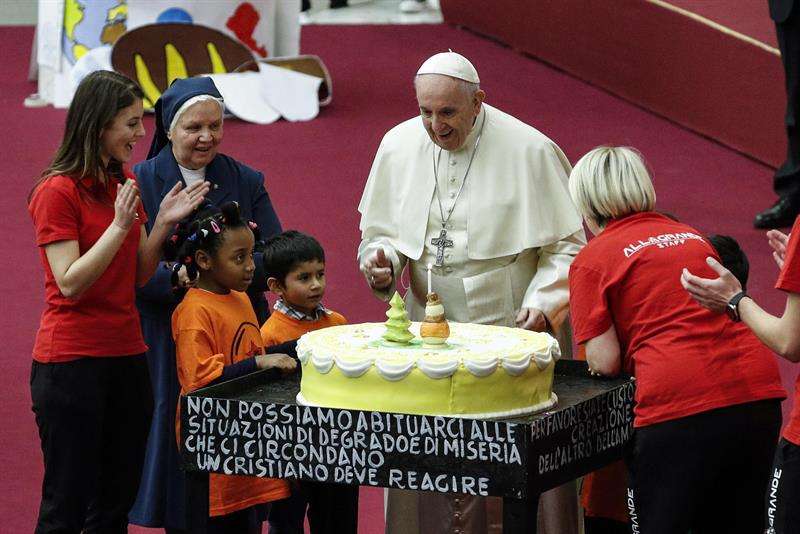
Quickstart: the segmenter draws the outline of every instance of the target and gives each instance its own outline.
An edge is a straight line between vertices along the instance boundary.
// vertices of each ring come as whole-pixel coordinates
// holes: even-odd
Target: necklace
[[[441,146],[437,157],[435,150],[435,146],[432,152],[435,183],[435,193],[440,213],[442,224],[439,236],[431,239],[431,244],[437,248],[435,266],[442,267],[444,262],[444,254],[446,248],[452,248],[454,244],[452,240],[447,237],[446,226],[452,216],[453,212],[463,190],[470,170],[479,146],[486,118],[484,110],[484,115],[465,173],[460,186],[446,217],[444,211],[439,192],[438,181],[438,169],[441,155],[443,150]]]

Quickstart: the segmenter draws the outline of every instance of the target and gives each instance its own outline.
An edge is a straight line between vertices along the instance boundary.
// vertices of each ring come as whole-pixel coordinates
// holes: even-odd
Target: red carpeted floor
[[[539,0],[535,2],[495,0],[489,10],[481,0],[441,0],[444,20],[495,38],[659,115],[771,165],[780,165],[785,157],[786,143],[783,121],[786,103],[781,62],[776,49],[762,46],[757,39],[765,39],[772,24],[766,8],[766,0],[707,1],[677,0],[618,0],[611,2],[587,2],[583,0]],[[751,33],[755,40],[733,34],[722,27]],[[721,27],[698,19],[695,14],[717,22]]]
[[[225,124],[224,152],[264,171],[268,188],[285,228],[298,228],[316,235],[327,250],[329,282],[326,304],[344,313],[353,322],[380,319],[385,308],[368,293],[354,263],[359,238],[356,205],[381,135],[394,124],[416,113],[411,78],[419,64],[430,54],[451,48],[471,58],[480,72],[488,102],[532,124],[554,139],[573,161],[598,144],[627,144],[639,148],[650,162],[661,207],[703,231],[731,234],[741,241],[751,260],[751,293],[774,313],[782,308],[784,296],[771,288],[776,275],[763,234],[751,229],[752,214],[771,203],[771,169],[527,57],[473,34],[445,26],[303,27],[302,51],[322,56],[334,79],[334,101],[315,121],[296,124],[281,122],[268,126],[254,126],[231,120]],[[0,243],[0,289],[2,297],[2,341],[5,347],[0,385],[0,450],[5,456],[0,512],[6,532],[31,532],[38,505],[41,464],[37,435],[30,410],[28,383],[31,346],[43,302],[42,273],[24,201],[31,183],[56,148],[62,131],[64,111],[22,108],[22,99],[36,88],[25,80],[33,28],[1,28],[0,45],[5,63],[0,78],[0,101],[7,117],[0,172],[4,193],[0,198],[3,227]],[[361,533],[382,532],[380,491],[367,489],[362,496]],[[797,371],[783,364],[785,384],[792,384]],[[146,154],[146,142],[136,147],[135,162]]]
[[[716,23],[778,49],[774,25],[769,17],[768,0],[738,0],[731,2],[724,0],[663,0],[667,3],[703,17]]]

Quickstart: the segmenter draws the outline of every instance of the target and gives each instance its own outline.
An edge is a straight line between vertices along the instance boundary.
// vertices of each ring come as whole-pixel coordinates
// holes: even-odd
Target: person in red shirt
[[[180,225],[165,252],[166,257],[186,267],[187,275],[197,283],[188,290],[172,316],[172,329],[176,347],[177,373],[182,395],[217,382],[230,379],[262,369],[273,368],[289,373],[296,369],[296,361],[286,354],[265,354],[256,316],[246,291],[255,273],[253,254],[255,240],[253,231],[241,217],[237,202],[228,202],[219,208],[209,205],[200,210],[189,223]],[[255,530],[260,531],[260,514],[256,506],[290,496],[288,484],[284,480],[212,473],[210,477],[208,534],[243,534]],[[180,440],[180,413],[176,417],[176,434]]]
[[[347,323],[342,315],[323,306],[322,301],[326,290],[325,259],[324,250],[317,240],[310,236],[294,230],[290,230],[272,237],[266,241],[264,248],[264,267],[270,291],[278,296],[273,313],[260,329],[265,345],[275,345],[296,339],[308,332]],[[275,503],[269,513],[270,534],[303,534],[306,513],[312,534],[356,534],[358,514],[358,486],[339,485],[320,482],[301,481],[290,498]]]
[[[800,362],[800,217],[795,220],[790,236],[776,230],[767,231],[769,243],[773,249],[773,257],[781,270],[775,287],[788,293],[785,309],[780,317],[772,315],[760,307],[741,285],[734,275],[712,257],[705,259],[718,278],[712,278],[695,275],[699,272],[689,266],[682,272],[681,281],[684,288],[699,304],[716,313],[725,313],[750,328],[759,339],[780,356],[792,362]],[[800,404],[797,399],[800,394],[800,375],[795,384],[795,401],[787,424],[783,430],[775,455],[766,503],[766,532],[770,534],[787,534],[800,531],[800,509],[797,505],[800,494]]]
[[[209,187],[201,182],[184,190],[176,186],[165,196],[149,236],[145,230],[146,215],[142,209],[135,177],[123,166],[130,158],[134,145],[144,136],[142,91],[134,82],[114,72],[100,71],[89,75],[79,84],[68,111],[64,137],[53,160],[32,189],[28,204],[45,273],[46,304],[34,344],[31,377],[32,402],[44,457],[44,479],[36,533],[127,532],[127,513],[137,493],[152,402],[143,338],[134,301],[135,286],[144,284],[154,272],[164,243],[174,224],[197,207]]]
[[[692,300],[679,283],[682,268],[687,265],[702,274],[712,273],[705,258],[717,254],[699,231],[653,211],[656,195],[643,161],[636,151],[622,147],[603,147],[590,151],[575,165],[569,180],[570,194],[595,237],[578,255],[569,270],[570,308],[576,342],[584,346],[591,374],[611,377],[623,371],[636,377],[633,442],[626,459],[629,481],[626,500],[632,531],[650,534],[685,532],[759,533],[764,520],[763,502],[781,421],[780,400],[785,397],[774,356],[745,326],[706,309]]]

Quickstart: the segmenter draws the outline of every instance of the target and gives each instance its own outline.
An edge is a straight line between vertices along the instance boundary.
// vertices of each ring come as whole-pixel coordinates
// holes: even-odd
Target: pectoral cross
[[[454,244],[452,240],[447,238],[447,233],[444,228],[440,231],[439,238],[431,238],[431,244],[437,247],[435,266],[439,267],[443,266],[445,248],[452,248]]]

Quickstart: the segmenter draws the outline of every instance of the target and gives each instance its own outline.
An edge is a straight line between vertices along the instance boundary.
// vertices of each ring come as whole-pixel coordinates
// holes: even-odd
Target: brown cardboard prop
[[[138,82],[145,94],[145,107],[152,110],[153,104],[174,79],[204,74],[222,73],[246,70],[258,70],[252,53],[245,45],[223,33],[212,28],[196,24],[158,23],[138,27],[120,36],[112,50],[111,61],[114,69]]]
[[[212,28],[196,24],[158,23],[138,27],[122,35],[112,49],[111,61],[114,69],[138,82],[145,94],[144,108],[150,109],[163,91],[177,78],[184,78],[197,75],[247,71],[258,71],[257,63],[251,51],[237,40]],[[293,56],[260,59],[265,63],[324,79],[319,90],[319,106],[328,105],[332,99],[332,80],[328,70],[320,58],[314,55]]]

